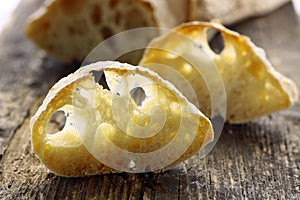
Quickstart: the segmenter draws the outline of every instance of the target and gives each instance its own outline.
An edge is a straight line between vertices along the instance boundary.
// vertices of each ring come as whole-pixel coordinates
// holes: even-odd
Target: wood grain
[[[226,124],[217,145],[209,155],[203,159],[196,156],[175,168],[161,173],[131,174],[126,173],[78,178],[68,178],[60,177],[48,172],[45,168],[31,151],[29,123],[31,117],[37,109],[47,91],[56,80],[74,70],[69,66],[64,66],[37,49],[23,37],[24,19],[41,4],[39,0],[26,0],[20,5],[15,13],[12,25],[7,26],[5,31],[0,36],[0,70],[1,74],[0,85],[0,199],[300,199],[300,103],[285,111],[261,118],[242,125],[230,125]],[[272,63],[276,66],[278,70],[295,80],[300,89],[300,75],[299,71],[300,55],[300,26],[290,4],[270,15],[250,20],[230,27],[252,37],[254,42],[265,49]]]

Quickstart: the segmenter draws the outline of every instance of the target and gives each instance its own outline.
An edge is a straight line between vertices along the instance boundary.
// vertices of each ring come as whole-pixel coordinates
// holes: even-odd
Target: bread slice
[[[156,171],[176,165],[192,156],[213,139],[213,132],[211,122],[171,84],[161,78],[155,73],[147,69],[111,61],[105,61],[92,64],[81,68],[74,73],[56,83],[51,89],[31,121],[32,145],[33,150],[47,168],[56,174],[63,176],[79,176],[126,171],[131,172],[139,172]],[[64,112],[67,118],[65,125],[61,131],[52,133],[46,132],[50,117],[59,110]],[[104,72],[107,84],[105,88],[98,83],[100,72]]]
[[[244,0],[235,1],[229,0],[223,1],[221,7],[219,1],[213,0],[176,0],[176,4],[173,0],[50,0],[29,18],[25,31],[28,38],[32,40],[35,44],[53,56],[60,60],[65,62],[78,61],[83,61],[93,48],[106,39],[120,32],[139,27],[154,27],[171,28],[185,22],[193,20],[208,20],[216,18],[227,24],[233,23],[250,16],[254,16],[268,12],[287,2],[289,0],[268,0],[263,3],[257,0],[248,1]],[[138,35],[139,39],[143,36],[145,45],[154,37],[161,33],[158,29],[156,32],[143,33]],[[118,42],[110,42],[110,49],[117,49],[123,45],[130,46],[132,39],[124,39],[121,44]],[[140,57],[139,53],[127,55],[126,59],[121,60],[135,64]]]
[[[215,22],[193,22],[177,26],[172,32],[154,39],[149,45],[142,58],[139,65],[147,67],[158,73],[164,78],[174,84],[190,101],[199,106],[200,110],[208,116],[212,115],[211,114],[212,101],[218,109],[222,105],[218,105],[220,98],[218,97],[212,100],[206,84],[205,79],[209,79],[210,82],[214,82],[214,76],[207,76],[203,75],[205,69],[199,72],[191,63],[189,59],[191,54],[195,52],[199,49],[205,51],[215,64],[223,80],[226,92],[227,100],[227,109],[226,120],[232,123],[240,123],[287,108],[297,101],[298,93],[296,86],[293,81],[276,71],[268,60],[264,51],[251,42],[249,38],[233,31],[229,30],[220,24]],[[219,53],[215,53],[210,47],[207,40],[207,32],[212,29],[221,33],[224,43],[224,49]],[[183,75],[185,79],[191,84],[198,98],[195,100],[187,88],[187,84],[178,81],[172,73],[167,73],[163,65],[173,69]],[[200,55],[194,59],[202,66],[208,66],[205,58]],[[219,86],[211,89],[211,91],[218,90]],[[178,34],[183,37],[178,39]]]
[[[214,19],[218,19],[224,24],[231,24],[239,22],[247,18],[251,17],[264,15],[272,11],[289,2],[289,0],[267,0],[263,1],[257,0],[225,0],[221,2],[218,0],[190,0],[190,16],[189,20],[192,21],[196,20],[203,21],[208,21]]]
[[[104,40],[120,32],[131,29],[141,27],[172,27],[185,20],[186,11],[179,13],[174,13],[178,9],[171,10],[167,3],[167,0],[52,0],[42,7],[29,18],[25,31],[28,38],[32,40],[33,42],[53,56],[65,62],[70,62],[75,60],[82,61],[94,47]],[[150,41],[158,32],[144,37]],[[121,44],[112,44],[112,48],[117,47]]]

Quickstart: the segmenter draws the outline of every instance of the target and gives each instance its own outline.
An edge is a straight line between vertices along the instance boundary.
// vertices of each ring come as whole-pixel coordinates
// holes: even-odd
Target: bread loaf
[[[246,1],[248,0],[226,0],[221,2],[214,0],[149,0],[51,0],[30,17],[26,26],[26,36],[41,48],[56,58],[65,62],[78,61],[83,61],[90,51],[101,42],[109,37],[126,30],[141,27],[156,27],[171,28],[184,22],[196,20],[208,20],[216,18],[227,24],[230,24],[250,16],[266,13],[289,1],[287,0],[268,0],[263,2],[256,0]],[[144,37],[147,41],[161,33],[158,32],[154,33],[148,33],[148,35],[140,35],[137,37]],[[111,44],[112,49],[121,44]],[[132,41],[126,41],[129,45]]]

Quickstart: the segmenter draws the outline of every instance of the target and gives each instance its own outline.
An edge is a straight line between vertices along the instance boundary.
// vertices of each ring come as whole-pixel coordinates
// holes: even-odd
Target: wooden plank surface
[[[25,39],[23,33],[25,18],[40,5],[40,0],[25,0],[18,8],[14,15],[13,21],[0,36],[0,149],[0,199],[214,199],[300,199],[300,102],[288,110],[273,114],[242,125],[232,125],[226,124],[217,145],[209,155],[203,159],[196,156],[175,168],[158,174],[149,173],[143,174],[129,174],[125,173],[78,178],[69,178],[59,177],[49,173],[31,151],[29,121],[41,102],[44,96],[53,83],[61,77],[73,71],[72,67],[63,65],[41,52]],[[300,89],[300,25],[290,4],[269,15],[249,20],[230,27],[252,37],[254,42],[265,49],[272,63],[283,73],[294,80]]]

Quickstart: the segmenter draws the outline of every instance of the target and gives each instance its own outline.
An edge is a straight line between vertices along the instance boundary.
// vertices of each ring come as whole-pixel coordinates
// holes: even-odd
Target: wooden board
[[[290,109],[241,125],[230,125],[226,124],[217,145],[209,155],[203,159],[196,156],[175,168],[162,173],[130,174],[125,173],[78,178],[64,178],[49,173],[31,151],[29,122],[31,117],[37,109],[48,90],[58,79],[74,70],[71,66],[66,66],[49,57],[26,40],[23,34],[25,18],[40,5],[40,0],[26,0],[21,3],[14,15],[11,23],[0,36],[0,173],[0,199],[200,199],[241,199],[245,198],[254,199],[300,199],[300,101]],[[283,73],[294,80],[300,89],[300,23],[294,13],[290,4],[269,15],[249,20],[231,27],[236,30],[250,36],[254,42],[265,49],[272,63]]]

